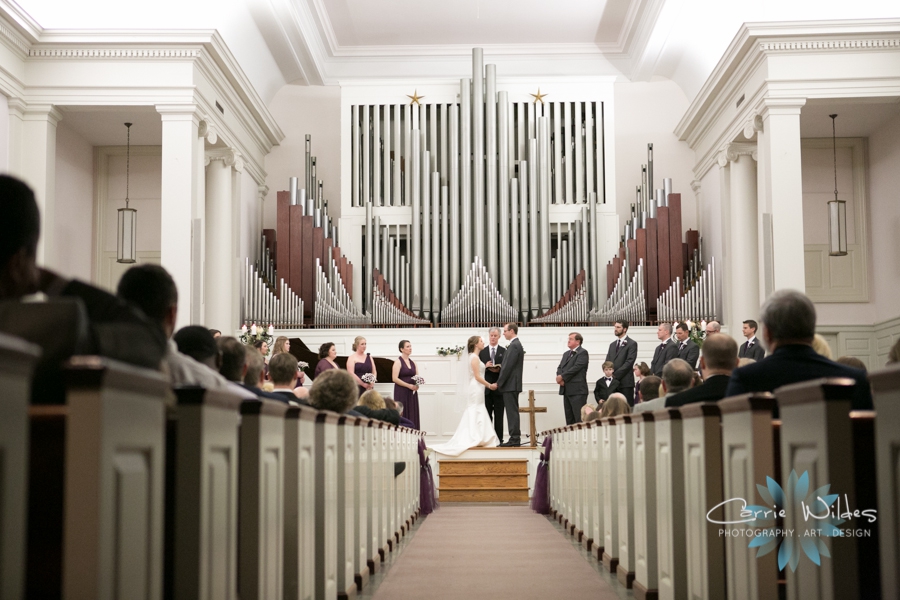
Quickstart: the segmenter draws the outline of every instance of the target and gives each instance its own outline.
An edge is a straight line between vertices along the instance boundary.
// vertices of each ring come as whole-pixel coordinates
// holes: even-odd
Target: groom
[[[502,362],[499,377],[496,383],[498,391],[502,393],[510,436],[508,442],[499,444],[501,446],[521,446],[521,440],[518,397],[522,389],[522,378],[524,354],[524,350],[517,336],[518,326],[514,323],[509,323],[504,326],[503,336],[509,343]]]

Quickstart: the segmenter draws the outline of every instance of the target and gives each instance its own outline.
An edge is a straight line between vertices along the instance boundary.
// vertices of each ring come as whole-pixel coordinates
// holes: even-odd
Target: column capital
[[[268,194],[270,189],[268,185],[263,184],[258,186],[258,194],[261,201],[265,200]]]
[[[762,115],[757,113],[751,116],[745,124],[743,132],[745,139],[751,139],[758,132],[762,132],[764,127],[764,121]]]
[[[799,116],[802,108],[806,103],[806,98],[763,98],[760,103],[758,114],[764,119],[772,115],[795,115]]]
[[[239,152],[232,148],[217,149],[209,150],[205,153],[205,166],[209,165],[211,161],[221,160],[225,166],[232,167],[237,171],[242,171],[244,166],[243,160]]]
[[[729,162],[735,162],[743,155],[750,156],[753,160],[757,160],[757,144],[753,143],[739,142],[735,142],[726,145],[720,153],[718,159],[719,166],[724,167]]]
[[[690,183],[691,188],[694,193],[697,194],[700,192],[701,188],[701,181],[699,180],[692,180]]]
[[[200,122],[203,118],[200,108],[194,104],[163,104],[154,106],[160,115],[162,121],[180,121],[191,120],[199,127]]]
[[[16,116],[25,121],[49,121],[54,127],[63,119],[63,114],[54,105],[46,103],[36,104],[30,104],[19,98],[8,98],[9,113]]]
[[[205,139],[210,145],[215,145],[218,140],[218,135],[212,123],[205,118],[198,123],[198,136]]]

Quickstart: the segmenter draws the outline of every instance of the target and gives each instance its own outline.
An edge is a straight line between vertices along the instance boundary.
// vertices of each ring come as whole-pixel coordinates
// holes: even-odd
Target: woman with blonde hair
[[[603,404],[600,414],[600,418],[614,417],[617,416],[631,413],[631,409],[624,395],[620,393],[613,393]]]
[[[278,336],[276,339],[273,347],[272,356],[282,353],[286,353],[290,351],[290,343],[289,339],[285,336]]]
[[[369,418],[383,421],[397,425],[399,424],[400,416],[398,411],[387,408],[385,400],[375,389],[365,391],[360,397],[357,406],[353,408],[358,413]]]
[[[375,366],[370,354],[366,353],[367,343],[366,339],[361,336],[357,336],[354,340],[352,347],[353,353],[347,358],[346,365],[346,370],[353,376],[356,381],[360,395],[374,388],[374,384],[365,382],[360,378],[364,375],[370,373],[374,376],[376,373]]]

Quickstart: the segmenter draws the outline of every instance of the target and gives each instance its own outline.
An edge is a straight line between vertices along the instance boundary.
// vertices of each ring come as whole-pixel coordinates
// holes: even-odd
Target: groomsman
[[[509,323],[504,326],[503,336],[509,343],[507,350],[496,385],[503,396],[510,437],[508,441],[499,445],[516,447],[521,445],[521,439],[518,397],[522,390],[523,361],[525,352],[517,336],[518,326],[514,323]]]
[[[588,351],[582,348],[583,338],[581,334],[573,332],[568,335],[568,351],[564,353],[557,369],[556,383],[560,386],[558,394],[563,395],[566,424],[571,425],[580,421],[581,409],[587,402],[588,391],[587,374],[589,359]]]
[[[478,357],[485,366],[484,378],[489,383],[496,383],[499,378],[501,366],[506,349],[499,345],[501,331],[499,327],[492,327],[489,331],[489,345],[482,349]],[[502,391],[485,388],[485,407],[493,422],[498,439],[503,440],[504,418],[504,412],[505,408]]]
[[[657,335],[661,343],[654,352],[654,356],[651,363],[651,373],[661,378],[663,369],[670,360],[678,357],[678,344],[671,339],[673,327],[671,323],[659,323]]]
[[[617,340],[610,344],[606,360],[614,363],[614,378],[619,381],[619,392],[624,394],[630,406],[634,406],[634,391],[635,383],[633,369],[637,356],[638,349],[636,342],[627,337],[627,331],[630,323],[626,320],[617,320],[614,324],[614,333]]]
[[[762,360],[765,356],[765,350],[759,342],[755,335],[758,328],[757,322],[753,320],[747,320],[743,322],[742,330],[743,334],[747,339],[739,348],[738,358],[750,358],[756,361]]]
[[[689,326],[684,322],[679,322],[676,327],[675,332],[675,336],[678,341],[678,355],[677,357],[687,362],[696,371],[698,358],[700,353],[700,349],[698,345],[689,338]]]

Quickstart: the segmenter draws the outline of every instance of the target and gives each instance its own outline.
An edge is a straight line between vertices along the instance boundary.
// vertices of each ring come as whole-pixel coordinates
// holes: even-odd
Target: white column
[[[9,173],[21,179],[33,189],[41,213],[41,235],[38,242],[37,253],[38,264],[54,267],[57,259],[55,246],[56,128],[63,115],[53,106],[48,104],[28,105],[18,99],[11,99],[9,101]]]
[[[178,290],[179,300],[176,329],[202,317],[200,310],[202,275],[202,243],[192,244],[193,235],[202,236],[202,228],[193,226],[193,219],[202,217],[205,181],[203,174],[203,143],[198,134],[200,118],[195,105],[158,105],[157,109],[161,116],[162,126],[161,221],[163,225],[161,233],[161,265],[172,275]]]
[[[760,292],[765,293],[766,269],[771,268],[770,278],[775,290],[790,288],[805,291],[805,273],[801,167],[800,113],[806,99],[765,99],[761,108],[762,130],[758,131],[758,184],[760,223],[764,214],[772,214],[772,236],[771,249],[760,243],[759,262],[764,267],[760,274]],[[761,232],[760,239],[765,239],[765,232]],[[767,254],[771,250],[771,259]]]
[[[233,171],[242,160],[234,150],[225,149],[207,152],[205,203],[205,254],[206,258],[204,271],[205,325],[226,331],[235,327],[237,322],[234,314],[234,214]]]
[[[728,293],[731,298],[731,310],[728,323],[729,331],[741,331],[742,320],[757,319],[760,305],[759,270],[758,216],[756,158],[756,144],[735,143],[727,145],[723,157],[729,167],[729,208],[730,226],[728,271],[732,274]]]

